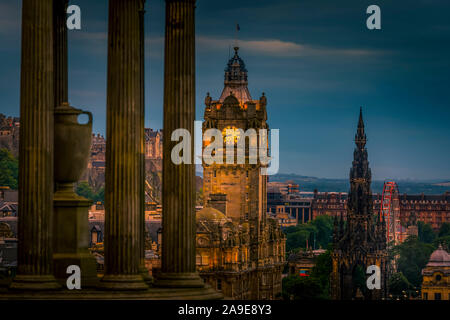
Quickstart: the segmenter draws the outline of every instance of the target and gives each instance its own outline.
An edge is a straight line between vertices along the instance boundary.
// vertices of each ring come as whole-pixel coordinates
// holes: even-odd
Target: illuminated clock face
[[[224,140],[225,143],[234,141],[235,145],[240,139],[240,134],[236,127],[228,126],[223,129],[222,133]],[[231,135],[227,136],[227,130],[233,130]]]

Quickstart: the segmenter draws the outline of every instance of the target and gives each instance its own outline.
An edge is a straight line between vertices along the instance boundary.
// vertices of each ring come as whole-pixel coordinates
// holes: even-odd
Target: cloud
[[[259,55],[281,57],[329,56],[346,56],[351,57],[379,55],[387,53],[387,51],[362,49],[360,48],[337,48],[322,46],[316,46],[305,44],[301,44],[289,41],[284,41],[277,39],[267,39],[263,40],[239,40],[237,44],[248,52]],[[197,35],[196,40],[196,45],[199,52],[223,51],[228,49],[229,45],[235,43],[235,39]],[[162,52],[164,45],[164,37],[158,36],[145,36],[146,53],[146,57],[162,57]],[[76,32],[73,36],[77,41],[107,42],[107,32]],[[86,49],[93,50],[88,45]],[[106,52],[102,51],[100,53],[104,54]]]
[[[4,3],[0,3],[0,34],[5,35],[11,35],[16,37],[20,31],[21,24],[21,20],[20,1],[15,1],[13,2],[9,2],[8,4]]]
[[[278,39],[268,39],[264,40],[238,40],[238,46],[244,48],[246,51],[255,53],[259,55],[286,57],[317,56],[325,56],[329,55],[338,56],[361,56],[378,55],[386,53],[385,51],[375,50],[371,50],[356,48],[336,48],[319,46],[315,46],[287,41],[283,41]],[[228,48],[229,44],[235,43],[235,40],[231,39],[225,39],[202,36],[197,36],[197,46],[202,51],[210,51],[216,49],[222,50]]]

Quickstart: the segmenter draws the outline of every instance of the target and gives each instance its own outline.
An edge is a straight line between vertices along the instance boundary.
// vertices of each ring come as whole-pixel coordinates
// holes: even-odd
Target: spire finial
[[[357,132],[355,136],[355,142],[357,146],[361,149],[363,149],[366,143],[366,137],[365,133],[364,124],[362,113],[362,107],[360,107],[360,111],[358,123]]]
[[[360,106],[360,110],[359,119],[358,128],[364,128],[364,125],[362,113],[362,106]]]

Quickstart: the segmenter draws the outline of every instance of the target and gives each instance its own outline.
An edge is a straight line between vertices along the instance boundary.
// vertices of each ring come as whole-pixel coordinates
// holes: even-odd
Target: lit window
[[[96,244],[98,241],[98,233],[95,231],[93,231],[91,235],[91,240],[92,244]]]

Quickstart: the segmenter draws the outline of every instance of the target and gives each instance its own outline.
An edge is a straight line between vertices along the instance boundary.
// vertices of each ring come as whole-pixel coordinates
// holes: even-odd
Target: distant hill
[[[441,182],[439,183],[438,183],[433,184],[437,186],[450,187],[450,182]]]
[[[300,191],[313,191],[316,189],[320,192],[348,192],[350,187],[348,179],[333,179],[321,178],[291,174],[285,174],[281,173],[270,177],[269,176],[269,181],[280,181],[278,182],[292,181],[300,186]],[[409,194],[442,194],[450,190],[450,184],[447,180],[439,181],[423,181],[401,180],[396,180],[400,194],[406,193]],[[377,180],[372,182],[372,193],[381,193],[383,188],[384,181]]]

